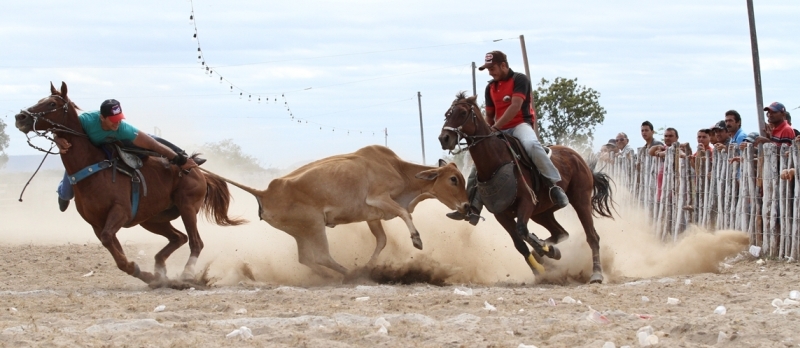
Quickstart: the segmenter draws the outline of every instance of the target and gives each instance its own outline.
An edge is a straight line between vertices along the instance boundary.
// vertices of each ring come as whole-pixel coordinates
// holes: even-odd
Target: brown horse
[[[567,239],[569,233],[555,220],[554,213],[556,209],[548,197],[548,188],[543,186],[533,195],[531,170],[525,166],[518,165],[505,140],[494,133],[483,117],[475,97],[467,97],[463,92],[458,94],[456,99],[445,114],[445,122],[439,137],[442,148],[446,150],[453,150],[461,139],[465,139],[477,171],[478,183],[488,183],[495,173],[506,164],[512,163],[517,184],[514,200],[504,211],[494,213],[497,220],[510,235],[516,248],[535,274],[544,273],[544,268],[541,264],[542,255],[559,260],[560,252],[553,246]],[[604,217],[612,217],[609,204],[613,203],[609,179],[606,174],[592,171],[583,158],[572,149],[561,146],[553,146],[551,158],[553,163],[559,171],[562,179],[558,184],[566,193],[582,225],[593,256],[593,273],[590,279],[590,283],[600,283],[603,279],[599,253],[599,237],[593,225],[593,211]],[[529,232],[527,225],[529,219],[545,227],[552,235],[546,240],[541,240],[534,234]],[[534,248],[533,254],[525,244],[526,240]]]
[[[228,218],[227,213],[230,201],[230,195],[226,183],[214,177],[207,176],[196,170],[185,173],[162,158],[147,157],[141,170],[147,187],[147,194],[140,197],[137,214],[132,217],[132,181],[121,175],[116,175],[115,182],[111,182],[113,169],[99,171],[74,185],[76,208],[85,221],[91,225],[97,237],[112,255],[119,269],[153,286],[170,285],[167,281],[165,261],[173,252],[188,241],[191,253],[182,275],[183,280],[194,279],[194,267],[203,246],[197,227],[197,213],[202,210],[209,219],[222,226],[238,225],[247,221]],[[40,135],[50,132],[68,140],[73,145],[61,158],[67,173],[74,173],[107,159],[104,151],[91,143],[83,131],[77,112],[78,108],[67,96],[67,86],[63,81],[59,92],[51,83],[51,94],[15,116],[17,128],[24,133],[35,132]],[[123,227],[132,227],[138,225],[168,239],[169,243],[155,255],[154,273],[142,271],[136,263],[127,259],[115,234]],[[180,216],[189,237],[172,226],[170,222]]]

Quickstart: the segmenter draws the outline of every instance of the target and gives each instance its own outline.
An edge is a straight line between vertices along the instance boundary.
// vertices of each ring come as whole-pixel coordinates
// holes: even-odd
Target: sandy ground
[[[713,233],[691,230],[679,242],[666,244],[654,239],[640,213],[622,205],[617,220],[597,219],[606,283],[599,285],[582,284],[591,269],[589,250],[575,214],[568,208],[556,215],[573,237],[561,245],[564,259],[547,264],[548,275],[536,280],[493,217],[475,227],[444,218],[445,206],[431,200],[421,204],[413,215],[426,249],[415,251],[403,223],[397,219],[384,223],[390,239],[372,279],[386,279],[411,271],[428,278],[428,283],[380,284],[366,277],[344,285],[341,280],[320,278],[298,263],[293,239],[256,218],[256,201],[237,190],[231,214],[256,219],[245,226],[222,228],[203,223],[200,230],[206,246],[199,260],[210,286],[187,290],[153,289],[118,270],[109,255],[74,209],[58,213],[54,191],[59,173],[43,173],[31,185],[22,204],[15,200],[26,178],[1,177],[4,190],[0,195],[0,346],[133,346],[140,347],[297,346],[322,347],[376,346],[469,347],[603,347],[605,342],[638,347],[637,330],[650,325],[659,346],[800,347],[800,306],[788,304],[777,309],[770,303],[788,298],[791,290],[800,290],[800,264],[771,261],[760,263],[739,253],[746,248],[747,238],[733,230]],[[330,247],[334,258],[351,270],[365,264],[375,243],[365,223],[329,228]],[[165,241],[137,227],[118,233],[127,255],[146,269],[152,269],[153,257]],[[168,261],[169,276],[177,277],[188,257],[188,247],[183,246]],[[242,325],[250,329],[253,338],[225,338]],[[726,315],[713,313],[719,305],[726,306]],[[531,224],[535,232],[546,238],[547,233]],[[679,299],[679,304],[668,304],[668,298]],[[616,195],[617,201],[626,202],[623,194]],[[267,183],[250,183],[261,188]]]

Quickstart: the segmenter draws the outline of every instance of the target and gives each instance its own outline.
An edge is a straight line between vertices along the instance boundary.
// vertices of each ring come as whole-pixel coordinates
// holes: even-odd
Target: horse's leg
[[[517,205],[517,219],[515,229],[518,234],[533,247],[536,256],[547,256],[554,259],[561,259],[560,251],[555,247],[544,242],[528,229],[527,223],[530,219],[535,206],[529,196],[517,197],[519,202]],[[525,193],[527,189],[523,189]]]
[[[555,209],[552,209],[540,214],[532,216],[531,219],[538,224],[546,228],[551,234],[549,238],[545,240],[545,243],[549,245],[554,245],[563,242],[569,238],[569,234],[557,221],[554,216]]]
[[[406,223],[410,233],[413,245],[417,249],[422,250],[422,242],[418,231],[413,223],[410,213],[396,202],[387,194],[386,195],[376,196],[371,196],[367,197],[366,202],[369,205],[377,208],[392,215],[398,216]]]
[[[188,242],[190,249],[190,256],[184,268],[181,279],[193,279],[195,275],[195,265],[204,246],[197,227],[197,216],[201,207],[204,203],[204,199],[207,193],[207,184],[204,178],[195,172],[184,176],[181,183],[173,193],[174,197],[174,203],[179,213],[188,237]]]
[[[592,209],[591,204],[588,203],[584,204],[572,204],[584,229],[587,241],[592,251],[593,271],[592,275],[590,278],[590,283],[602,283],[603,279],[601,263],[600,264],[599,243],[600,238],[593,225]]]
[[[383,228],[380,220],[372,220],[367,222],[370,230],[376,239],[376,247],[367,265],[368,268],[372,268],[377,261],[377,257],[384,248],[387,241],[385,232]]]
[[[118,204],[111,208],[107,217],[105,225],[99,229],[95,228],[95,233],[102,244],[111,254],[120,270],[141,280],[148,284],[150,284],[157,279],[157,276],[148,272],[141,271],[138,265],[134,262],[130,262],[125,255],[123,249],[115,234],[120,230],[127,220],[127,215],[122,211],[126,208]]]
[[[518,252],[522,255],[534,274],[536,276],[545,272],[544,266],[540,263],[540,259],[531,253],[522,237],[519,234],[516,229],[516,224],[513,215],[503,213],[495,215],[496,219],[504,228],[510,236]]]
[[[145,229],[153,233],[163,236],[168,239],[169,243],[156,254],[154,258],[155,260],[154,272],[166,280],[167,274],[165,262],[168,257],[176,250],[186,243],[188,239],[186,235],[176,229],[168,222],[158,222],[146,221],[139,224]]]

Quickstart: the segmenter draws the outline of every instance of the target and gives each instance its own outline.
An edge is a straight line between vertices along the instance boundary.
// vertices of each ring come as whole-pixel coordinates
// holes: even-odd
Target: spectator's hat
[[[499,51],[490,51],[485,56],[485,63],[477,69],[483,70],[492,66],[503,62],[507,62],[507,57],[503,52]]]
[[[113,99],[109,99],[104,101],[101,105],[100,110],[102,116],[115,123],[119,122],[125,118],[123,113],[122,113],[120,104],[117,100]]]
[[[748,134],[747,135],[743,141],[754,143],[756,138],[760,135],[759,134],[758,132],[752,132]]]
[[[710,128],[711,131],[720,130],[728,131],[727,130],[726,125],[724,120],[716,123]]]
[[[774,112],[786,112],[786,108],[785,107],[782,103],[778,102],[773,102],[768,106],[764,108],[764,111],[770,111],[770,110]]]

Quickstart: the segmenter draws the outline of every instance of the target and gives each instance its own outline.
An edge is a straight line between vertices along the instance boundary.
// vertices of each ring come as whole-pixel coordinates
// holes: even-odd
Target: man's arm
[[[517,113],[521,110],[521,106],[523,102],[523,99],[517,96],[513,96],[511,101],[511,105],[507,108],[503,115],[495,122],[494,127],[500,129],[505,125],[511,121]]]
[[[495,122],[495,111],[494,109],[488,110],[487,108],[486,113],[486,119],[487,123],[491,126],[494,126]]]
[[[173,150],[162,144],[143,132],[139,131],[136,137],[133,141],[133,145],[149,150],[151,150],[165,157],[171,161],[175,160],[178,155]],[[186,162],[180,165],[181,169],[189,169],[198,166],[191,158],[188,158]]]
[[[59,153],[63,154],[67,153],[71,145],[66,139],[60,137],[56,134],[54,134],[54,141],[59,149]]]
[[[656,153],[660,151],[663,146],[661,145],[652,145],[648,150],[648,154],[651,156],[656,156]]]

